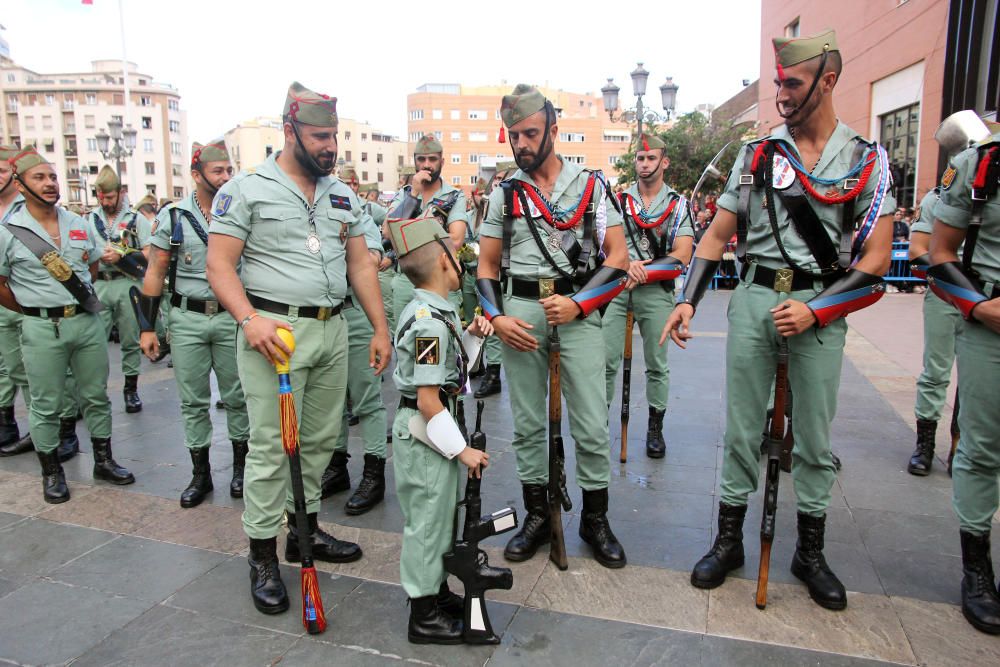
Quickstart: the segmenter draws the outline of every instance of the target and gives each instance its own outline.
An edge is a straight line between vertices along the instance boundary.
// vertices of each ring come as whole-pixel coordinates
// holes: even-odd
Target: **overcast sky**
[[[142,71],[179,88],[188,117],[190,139],[205,142],[255,115],[279,115],[289,82],[296,79],[313,89],[338,97],[339,115],[373,123],[378,128],[405,138],[406,95],[427,81],[480,85],[525,82],[596,94],[610,75],[622,89],[622,103],[632,103],[629,73],[640,60],[650,74],[646,104],[660,110],[658,87],[669,74],[680,87],[677,104],[682,113],[703,102],[719,104],[741,89],[741,80],[759,77],[760,3],[755,0],[676,0],[631,3],[536,0],[525,4],[443,0],[418,2],[302,0],[123,0],[127,55]],[[89,60],[122,57],[117,0],[96,0],[88,7],[79,0],[3,0],[0,19],[15,62],[38,72],[89,71]]]

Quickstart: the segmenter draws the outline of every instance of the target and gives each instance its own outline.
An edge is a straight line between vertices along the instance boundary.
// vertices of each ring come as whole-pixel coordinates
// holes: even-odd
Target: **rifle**
[[[630,415],[630,394],[632,350],[634,318],[633,295],[631,290],[628,295],[625,328],[624,354],[622,382],[621,429],[620,463],[627,463],[627,449],[628,427]]]
[[[471,476],[467,480],[464,500],[456,506],[455,529],[456,538],[452,550],[443,556],[445,570],[462,581],[464,587],[463,642],[471,644],[498,644],[500,640],[493,631],[485,602],[484,591],[495,589],[510,590],[513,584],[512,571],[508,568],[490,567],[487,554],[479,548],[479,542],[483,539],[510,531],[518,525],[516,511],[509,507],[489,515],[481,516],[481,479]],[[477,404],[477,418],[475,431],[470,437],[469,447],[485,452],[486,437],[481,428],[484,403],[481,399]],[[459,512],[464,505],[465,517],[461,540],[457,538]]]
[[[953,462],[960,439],[960,430],[958,421],[960,408],[960,396],[956,387],[955,401],[953,408],[953,413],[950,426],[951,446],[947,462],[947,473],[952,477],[952,472]]]
[[[573,508],[566,487],[566,478],[564,464],[564,451],[561,432],[560,342],[557,327],[552,327],[549,337],[549,423],[548,500],[551,530],[550,559],[560,570],[568,570],[568,564],[562,524],[562,510],[569,511]]]
[[[789,352],[787,338],[782,336],[779,345],[775,381],[774,413],[772,418],[768,435],[766,478],[764,490],[764,504],[760,532],[761,548],[756,597],[756,608],[763,610],[766,606],[770,556],[775,531],[781,451],[785,437],[785,404],[788,391],[787,381]]]

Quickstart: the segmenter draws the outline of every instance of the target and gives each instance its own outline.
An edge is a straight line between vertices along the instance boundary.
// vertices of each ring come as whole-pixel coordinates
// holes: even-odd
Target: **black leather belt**
[[[355,304],[352,296],[348,295],[344,298],[343,304],[343,308],[353,308]]]
[[[401,408],[408,408],[419,411],[417,399],[401,395],[398,406]],[[446,409],[449,408],[452,398],[457,399],[457,395],[453,396],[442,389],[439,392],[439,398]]]
[[[111,281],[114,280],[129,277],[124,274],[117,272],[100,272],[98,275],[99,280]]]
[[[185,310],[202,314],[211,315],[221,312],[225,312],[225,308],[217,301],[213,300],[199,300],[173,293],[170,298],[170,304],[175,307]]]
[[[51,319],[68,318],[86,312],[75,304],[58,307],[47,308],[22,307],[22,313],[26,315],[37,317],[42,317]]]
[[[268,300],[248,293],[248,299],[255,308],[269,312],[287,316],[295,316],[323,321],[328,320],[341,313],[342,305],[330,307],[302,306],[292,306]]]
[[[832,284],[842,276],[837,274],[821,278],[816,278],[805,273],[788,268],[784,268],[775,270],[758,264],[754,264],[755,268],[752,283],[782,292],[787,292],[810,289],[814,288],[814,283],[818,280],[826,287]],[[745,281],[751,265],[746,263],[741,267],[740,278]]]
[[[572,282],[564,278],[527,280],[509,278],[512,296],[521,298],[534,299],[544,298],[553,294],[570,295],[576,293],[576,288]]]

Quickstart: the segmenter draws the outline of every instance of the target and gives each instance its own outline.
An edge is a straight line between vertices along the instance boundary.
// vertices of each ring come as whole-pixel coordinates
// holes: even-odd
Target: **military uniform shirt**
[[[171,228],[169,208],[178,208],[177,222],[182,228],[183,243],[177,250],[176,284],[171,287],[177,294],[199,300],[215,300],[216,298],[208,283],[206,274],[207,244],[199,238],[185,212],[193,216],[201,226],[205,234],[209,233],[210,225],[205,219],[194,199],[194,193],[188,197],[164,208],[158,213],[156,229],[151,238],[151,243],[154,247],[170,252]]]
[[[14,225],[26,228],[34,232],[44,240],[49,241],[49,234],[29,213],[27,207],[22,206],[8,219],[7,224],[0,227],[0,275],[7,277],[9,286],[21,307],[44,308],[53,308],[76,303],[76,299],[48,271],[31,250],[11,234],[7,225]],[[62,208],[57,208],[60,233],[60,248],[53,247],[85,284],[91,284],[89,266],[99,258],[100,252],[90,225],[86,220]]]
[[[101,244],[103,254],[103,244],[110,242],[120,243],[123,231],[130,225],[134,215],[135,219],[134,228],[137,240],[137,245],[140,250],[150,244],[152,228],[152,223],[142,215],[132,211],[122,206],[113,223],[109,222],[103,209],[99,206],[88,214],[87,219],[92,225],[94,238],[98,239],[97,243]],[[99,267],[101,273],[117,272],[115,265],[105,263],[102,261]],[[107,241],[99,231],[94,216],[98,216],[103,226]]]
[[[444,226],[446,230],[453,223],[457,221],[466,222],[466,199],[464,194],[460,192],[448,214],[447,220]],[[417,217],[426,212],[433,202],[445,198],[458,189],[442,181],[441,188],[435,192],[433,196],[424,205],[422,197],[418,197],[421,201],[419,212],[415,217]],[[390,206],[390,210],[395,209],[405,193],[410,193],[411,189],[410,186],[405,186],[397,192]]]
[[[460,377],[457,342],[445,323],[431,316],[432,308],[451,320],[457,333],[461,335],[461,326],[457,312],[448,300],[433,292],[419,288],[414,291],[413,300],[408,303],[399,318],[400,328],[414,316],[414,322],[397,342],[397,365],[393,375],[393,380],[401,394],[410,398],[416,398],[418,386],[439,386],[447,390],[454,390],[458,385]]]
[[[529,280],[560,277],[558,271],[545,259],[522,216],[514,221],[510,252],[510,275],[516,278]],[[562,168],[554,186],[550,202],[564,210],[577,205],[584,191],[590,173],[582,167],[566,161],[560,157]],[[503,239],[503,224],[504,192],[502,187],[495,187],[491,194],[480,232],[481,237]],[[594,234],[603,242],[603,228],[622,225],[622,218],[613,206],[608,206],[603,186],[597,181],[591,199],[597,203],[595,214]],[[571,273],[576,269],[562,249],[548,252],[564,271]],[[518,169],[510,178],[534,186],[530,176]],[[582,218],[575,228],[562,232],[575,234],[578,240],[583,238],[584,222]],[[592,267],[601,249],[596,239],[590,258]],[[531,215],[536,220],[541,218],[532,201],[528,199]],[[544,244],[548,236],[542,225],[537,225],[539,235]],[[581,206],[587,206],[590,202],[583,202]]]
[[[771,268],[779,268],[787,266],[772,235],[768,212],[762,206],[764,199],[764,188],[751,188],[749,199],[749,218],[747,244],[747,259]],[[856,141],[859,135],[843,123],[839,123],[826,144],[812,174],[824,178],[842,178],[851,170]],[[820,268],[805,242],[791,226],[792,221],[775,191],[776,221],[783,245],[793,261],[806,271],[818,272]],[[718,199],[718,206],[736,214],[738,208],[739,178],[743,169],[745,155],[750,148],[744,144],[730,173],[724,192]],[[841,205],[825,205],[805,195],[830,238],[838,246],[841,232]],[[854,201],[855,219],[866,215],[875,195],[880,176],[880,169],[877,162],[864,189]],[[787,142],[798,156],[798,149],[786,126],[782,124],[770,138]],[[880,215],[894,211],[897,205],[894,197],[887,191],[881,205]],[[844,194],[842,181],[836,186],[813,184],[816,191],[823,195],[834,186],[838,194]]]
[[[277,153],[271,156],[252,173],[244,171],[224,185],[217,194],[213,203],[211,234],[222,234],[241,239],[245,244],[242,256],[242,280],[247,293],[288,305],[333,307],[341,304],[346,294],[346,239],[363,234],[360,205],[350,188],[334,177],[326,176],[319,178],[316,184],[313,213],[316,233],[320,242],[320,252],[313,254],[308,248],[310,205],[301,191],[276,163]]]
[[[949,170],[954,169],[955,173],[948,178],[949,171],[943,179],[940,200],[934,209],[936,219],[954,228],[967,230],[972,212],[972,183],[975,177],[979,162],[978,146],[962,152],[950,161]],[[989,198],[984,205],[982,226],[978,235],[972,260],[972,268],[979,273],[981,279],[987,283],[1000,284],[1000,192]],[[1000,142],[1000,132],[992,136],[991,142]],[[959,251],[959,261],[961,261],[961,251]]]
[[[373,202],[367,202],[364,207],[366,211],[372,218],[377,227],[381,228],[386,219],[389,210],[378,204]]]
[[[628,246],[629,258],[632,261],[655,258],[655,249],[651,246],[648,251],[642,251],[636,247],[636,242],[645,237],[645,231],[633,223],[626,209],[623,209],[626,241]],[[649,204],[644,211],[655,219],[662,215],[675,191],[665,184]],[[684,213],[673,240],[684,236],[693,237],[694,233],[690,210],[690,206],[685,206]],[[673,227],[680,201],[663,223],[652,231],[658,242],[662,236],[669,236]],[[626,191],[634,200],[637,208],[642,211],[643,202],[638,189],[638,184],[634,184]],[[668,255],[672,248],[668,245],[666,249]]]
[[[911,232],[919,232],[928,234],[932,233],[935,216],[936,205],[939,200],[939,194],[932,188],[923,198],[920,203],[920,216],[918,220],[914,221],[911,227]]]
[[[24,205],[25,198],[22,194],[18,193],[15,196],[10,205],[5,212],[2,219],[0,219],[0,224],[6,224],[13,214]]]

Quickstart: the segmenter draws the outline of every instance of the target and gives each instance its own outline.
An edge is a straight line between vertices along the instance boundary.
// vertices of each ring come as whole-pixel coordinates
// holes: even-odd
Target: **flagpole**
[[[118,0],[122,51],[123,84],[124,88],[124,122],[123,129],[131,125],[129,75],[126,48],[125,27],[123,7],[123,0]],[[127,155],[124,160],[128,166],[126,181],[128,186],[129,200],[131,200],[132,188],[133,166],[131,163],[131,155]]]

